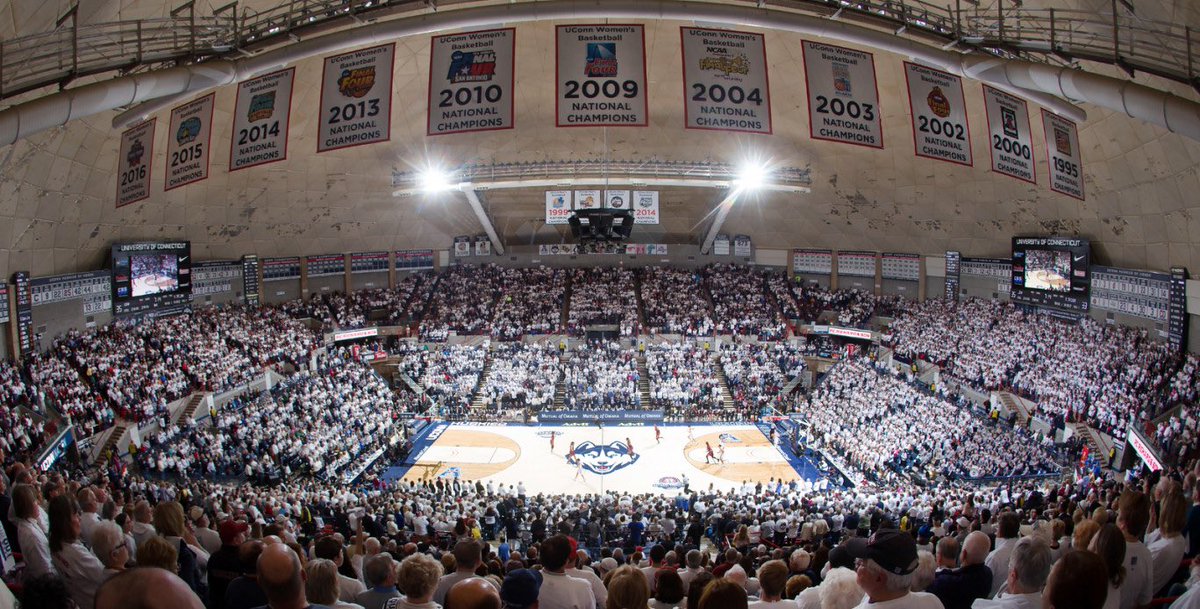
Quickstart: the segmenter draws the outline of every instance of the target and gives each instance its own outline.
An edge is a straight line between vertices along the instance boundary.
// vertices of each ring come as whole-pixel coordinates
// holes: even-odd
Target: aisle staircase
[[[637,385],[642,407],[644,409],[650,407],[650,383],[647,364],[644,353],[639,351],[636,356],[638,375],[639,375]]]
[[[1018,421],[1020,426],[1025,426],[1030,418],[1030,414],[1024,406],[1022,402],[1009,392],[997,392],[996,394],[999,398],[1002,405],[1009,412],[1015,412],[1018,416]]]
[[[189,400],[181,410],[179,416],[173,421],[176,423],[183,421],[185,422],[193,420],[196,411],[205,403],[208,392],[197,392],[192,394]]]
[[[565,375],[560,374],[558,381],[557,380],[553,404],[555,409],[563,409],[565,402]],[[559,358],[559,371],[564,370],[567,364],[568,358],[566,352],[561,352]]]
[[[722,406],[727,409],[731,409],[735,406],[730,389],[728,379],[722,366],[719,359],[719,351],[713,350],[710,355],[712,361],[717,374],[717,377],[720,384],[720,397]]]
[[[471,410],[473,414],[478,414],[487,408],[481,390],[488,380],[492,358],[492,347],[489,347],[484,356],[484,365],[479,376],[479,381],[473,393],[471,404]]]
[[[1089,448],[1089,452],[1101,463],[1107,462],[1109,452],[1107,447],[1103,446],[1100,440],[1085,423],[1067,423],[1073,430],[1075,434],[1079,436]]]
[[[568,320],[569,322],[569,311],[573,288],[573,277],[569,272],[565,281],[565,286],[563,294],[563,302],[559,330],[563,335],[569,332]]]
[[[120,454],[120,448],[118,444],[130,424],[123,419],[118,419],[116,423],[108,437],[106,442],[99,452],[94,465],[98,467],[102,467],[107,463],[106,458],[111,452]]]
[[[648,333],[646,322],[644,301],[642,295],[642,273],[635,271],[634,276],[636,307],[638,322],[638,334],[644,333]],[[640,368],[644,363],[639,363]]]

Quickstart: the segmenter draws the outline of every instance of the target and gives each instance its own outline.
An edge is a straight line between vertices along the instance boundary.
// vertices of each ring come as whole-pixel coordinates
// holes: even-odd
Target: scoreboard
[[[308,256],[306,259],[308,277],[321,277],[326,276],[341,275],[345,273],[345,256],[341,254],[328,255]]]
[[[378,272],[387,272],[389,264],[389,252],[373,252],[351,253],[351,273],[354,274]]]
[[[1048,307],[1078,313],[1088,311],[1090,306],[1090,242],[1084,239],[1061,237],[1013,237],[1012,242],[1012,267],[1011,284],[1013,301],[1022,304]]]
[[[1171,275],[1167,274],[1099,266],[1092,268],[1092,287],[1091,300],[1092,306],[1097,308],[1163,323],[1168,322],[1171,288]]]
[[[262,260],[262,269],[263,281],[276,281],[294,279],[300,278],[300,257],[284,257],[282,258],[266,258]]]
[[[243,291],[245,304],[252,306],[258,306],[260,293],[259,278],[260,261],[256,255],[247,255],[242,258],[242,269]]]
[[[917,254],[901,253],[883,253],[882,258],[882,279],[909,281],[915,282],[919,281],[921,257]]]

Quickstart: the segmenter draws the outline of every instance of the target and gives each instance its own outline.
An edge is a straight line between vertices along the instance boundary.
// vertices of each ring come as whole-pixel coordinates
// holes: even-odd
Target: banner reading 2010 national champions
[[[229,170],[233,171],[286,159],[291,99],[296,68],[289,68],[240,83],[238,87],[230,155]]]
[[[694,129],[728,130],[770,134],[772,130],[769,91],[764,36],[760,34],[723,30],[681,27],[681,41],[683,53],[686,127]]]
[[[507,28],[433,37],[431,42],[430,77],[428,108],[427,135],[434,135],[513,128],[513,99],[515,32],[514,28]]]
[[[648,124],[644,29],[643,25],[567,25],[556,27],[556,83],[557,126],[644,126]]]
[[[321,152],[365,144],[387,141],[390,137],[390,124],[395,42],[326,58],[321,86],[321,102],[317,151]]]
[[[811,138],[880,148],[884,148],[877,86],[872,54],[867,52],[803,40],[802,45],[809,106]]]

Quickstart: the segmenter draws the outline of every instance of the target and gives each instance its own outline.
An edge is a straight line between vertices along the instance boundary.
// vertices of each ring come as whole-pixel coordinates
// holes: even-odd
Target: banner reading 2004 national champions
[[[359,145],[387,141],[390,137],[390,124],[395,42],[326,58],[321,86],[321,102],[317,151],[321,152]]]
[[[289,68],[240,83],[238,87],[230,155],[229,170],[233,171],[286,159],[291,99],[296,68]]]
[[[209,168],[211,129],[215,92],[173,109],[170,116],[170,130],[168,134],[167,159],[167,167],[164,190],[169,190],[208,178]]]
[[[770,103],[764,37],[760,34],[723,30],[681,27],[681,33],[684,73],[686,128],[742,131],[772,134]]]
[[[802,45],[808,94],[811,138],[855,144],[877,148],[884,148],[875,71],[872,53],[803,40]]]
[[[569,25],[556,27],[557,126],[644,126],[648,124],[644,30],[643,25]]]
[[[507,28],[432,37],[431,48],[427,135],[434,135],[513,128],[513,86],[514,78],[515,32],[514,28]]]

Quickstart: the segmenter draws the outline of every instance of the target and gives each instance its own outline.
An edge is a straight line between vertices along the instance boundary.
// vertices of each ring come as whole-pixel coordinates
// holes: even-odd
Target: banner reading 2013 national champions
[[[681,40],[684,70],[685,108],[685,124],[687,128],[738,131],[772,134],[769,91],[764,36],[760,34],[723,30],[681,27]]]
[[[291,99],[296,68],[288,68],[239,83],[234,114],[234,121],[230,152],[229,171],[280,161],[286,159]]]
[[[880,148],[884,148],[877,86],[872,54],[867,52],[803,40],[802,45],[808,94],[811,138]]]
[[[644,29],[643,25],[566,25],[556,27],[556,80],[557,126],[644,126],[648,124]]]
[[[971,166],[973,162],[969,125],[961,79],[957,76],[914,63],[904,62],[906,79],[913,122],[915,155]]]
[[[513,128],[515,32],[514,28],[507,28],[431,37],[431,48],[427,135],[434,135]]]
[[[395,42],[325,58],[321,87],[321,95],[317,151],[321,152],[365,144],[387,141],[390,137],[390,124]]]

